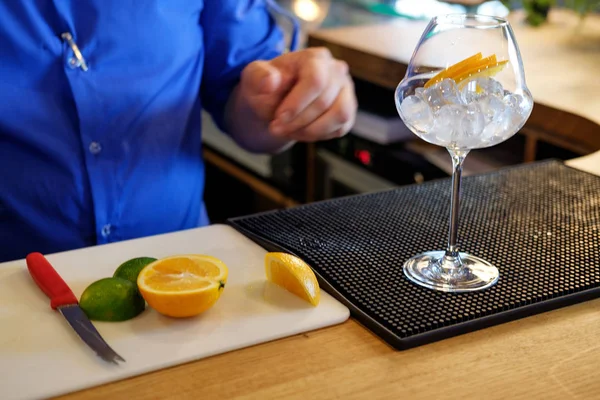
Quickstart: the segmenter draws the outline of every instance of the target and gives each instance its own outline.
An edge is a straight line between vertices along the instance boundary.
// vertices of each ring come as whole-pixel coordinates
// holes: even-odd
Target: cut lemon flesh
[[[228,268],[220,259],[206,255],[179,255],[160,259],[146,266],[140,273],[137,280],[138,288],[148,305],[161,314],[173,317],[188,317],[197,315],[211,308],[220,297],[228,277]]]
[[[268,280],[315,306],[319,305],[320,297],[320,288],[315,275],[309,265],[299,258],[290,254],[274,252],[266,253],[265,260],[265,271]]]

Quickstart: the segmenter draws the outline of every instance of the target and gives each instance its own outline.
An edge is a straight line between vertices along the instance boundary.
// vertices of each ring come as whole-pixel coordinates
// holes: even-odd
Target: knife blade
[[[118,361],[125,361],[122,357],[115,352],[106,342],[80,307],[77,299],[69,287],[45,257],[40,253],[35,252],[27,255],[26,261],[29,272],[37,286],[50,298],[50,304],[52,309],[59,311],[78,335],[99,357],[108,362],[118,364]]]

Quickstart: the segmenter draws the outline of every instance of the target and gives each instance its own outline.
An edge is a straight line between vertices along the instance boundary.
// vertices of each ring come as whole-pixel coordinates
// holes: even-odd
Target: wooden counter
[[[600,397],[600,345],[598,341],[598,328],[600,324],[599,299],[402,352],[393,350],[352,319],[338,326],[226,354],[62,397],[66,400],[119,399],[262,399],[395,399],[588,399]]]
[[[524,15],[514,11],[509,17],[521,51],[526,72],[526,80],[536,103],[532,115],[523,132],[533,140],[541,139],[580,154],[586,154],[600,149],[600,41],[600,15],[591,15],[579,27],[579,19],[572,13],[559,10],[550,12],[549,23],[539,28],[534,28],[523,24]],[[414,21],[400,18],[384,24],[345,27],[319,30],[310,35],[308,46],[327,46],[335,56],[348,62],[353,76],[393,90],[404,76],[413,51],[428,21]]]
[[[597,299],[404,351],[396,351],[352,319],[340,325],[244,349],[61,397],[62,400],[125,399],[262,399],[417,399],[583,399],[600,398],[600,344],[598,330],[600,323],[600,299]],[[600,175],[600,152],[567,162],[573,167]]]

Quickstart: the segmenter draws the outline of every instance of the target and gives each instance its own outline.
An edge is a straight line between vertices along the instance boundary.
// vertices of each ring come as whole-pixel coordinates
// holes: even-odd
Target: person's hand
[[[346,63],[333,58],[328,50],[321,48],[310,48],[304,50],[285,54],[269,61],[256,61],[250,64],[243,70],[239,87],[241,95],[257,116],[268,124],[268,131],[274,137],[297,141],[310,142],[341,137],[350,130],[355,120],[357,107],[353,83]]]

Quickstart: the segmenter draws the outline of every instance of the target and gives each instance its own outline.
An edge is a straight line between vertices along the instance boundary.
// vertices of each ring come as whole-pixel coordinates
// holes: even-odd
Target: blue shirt
[[[207,225],[208,221],[203,202],[204,166],[201,154],[201,109],[207,110],[222,130],[224,106],[243,69],[249,62],[259,59],[270,59],[284,52],[284,37],[266,0],[8,0],[0,2],[0,261],[22,258],[32,251],[48,253]],[[61,37],[65,32],[71,35],[73,44]],[[82,60],[77,59],[75,48],[81,52]]]

